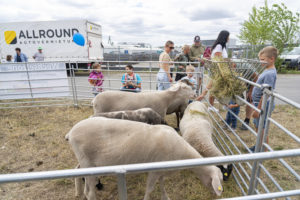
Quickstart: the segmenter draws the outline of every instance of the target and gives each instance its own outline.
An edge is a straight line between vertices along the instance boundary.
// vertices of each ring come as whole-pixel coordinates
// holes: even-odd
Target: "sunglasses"
[[[170,49],[174,49],[174,47],[169,47]]]

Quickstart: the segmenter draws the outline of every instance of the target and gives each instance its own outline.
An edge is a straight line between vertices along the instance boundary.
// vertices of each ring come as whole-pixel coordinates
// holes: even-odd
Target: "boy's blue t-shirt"
[[[195,78],[192,77],[190,78],[187,76],[183,77],[182,76],[181,80],[187,80],[195,85],[194,86],[194,87],[191,88],[194,90],[195,90],[197,85],[197,83],[195,79]]]
[[[272,69],[267,69],[259,76],[257,81],[256,83],[260,85],[263,84],[267,84],[271,86],[273,90],[274,88],[275,90],[275,86],[277,78],[277,73],[276,68],[270,68]],[[262,89],[258,88],[259,87],[254,87],[252,93],[252,99],[254,103],[256,103],[260,102],[260,100],[263,94]]]

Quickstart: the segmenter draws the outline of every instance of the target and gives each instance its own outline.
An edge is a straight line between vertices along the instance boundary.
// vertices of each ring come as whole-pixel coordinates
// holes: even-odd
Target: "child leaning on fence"
[[[262,74],[260,74],[256,82],[258,85],[266,84],[270,86],[273,91],[275,88],[276,81],[277,77],[277,72],[275,66],[275,62],[278,55],[278,51],[275,47],[269,46],[264,48],[259,52],[258,56],[260,60],[260,61],[265,63],[266,67]],[[262,105],[263,95],[263,89],[256,87],[254,87],[252,93],[252,99],[254,106],[258,108],[259,109],[261,109]],[[257,132],[258,128],[260,115],[257,111],[254,111],[252,115],[254,119],[253,121]],[[265,117],[263,121],[263,135],[266,121],[267,114]],[[267,101],[266,110],[271,109],[271,111],[275,108],[269,108],[269,100]],[[255,146],[253,146],[249,149],[254,152],[255,150]],[[266,137],[266,143],[268,143],[268,137]]]
[[[140,92],[141,90],[141,82],[142,82],[141,78],[138,74],[134,73],[132,65],[128,65],[125,67],[126,73],[124,74],[123,75],[121,80],[122,84],[121,91],[134,92]]]
[[[227,120],[225,120],[228,125],[231,126],[232,129],[236,129],[237,125],[237,118],[230,112],[231,111],[237,116],[239,115],[240,110],[240,106],[233,100],[231,100],[227,106],[229,110],[231,110],[227,112],[226,119]]]
[[[91,85],[93,85],[92,92],[95,96],[100,92],[104,91],[103,90],[101,86],[102,86],[104,80],[104,76],[102,72],[101,71],[101,65],[98,63],[93,63],[92,66],[92,70],[89,76],[88,80]]]

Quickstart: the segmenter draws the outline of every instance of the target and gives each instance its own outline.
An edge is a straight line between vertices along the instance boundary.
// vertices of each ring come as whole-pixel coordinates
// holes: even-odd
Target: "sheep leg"
[[[147,179],[146,194],[145,192],[144,200],[149,200],[150,198],[150,193],[154,190],[155,186],[155,185],[157,181],[161,175],[157,173],[153,172],[150,172]]]
[[[97,177],[95,176],[88,176],[90,177],[85,177],[85,186],[84,193],[87,198],[87,200],[96,200],[96,195],[95,186],[97,183]]]
[[[164,186],[164,176],[161,176],[159,179],[160,184],[161,196],[161,200],[170,200],[170,198],[168,196]]]
[[[80,177],[76,177],[75,180],[75,196],[81,198],[79,199],[84,199],[83,192],[84,192],[83,190],[84,186],[83,188],[84,183],[83,179]],[[80,168],[80,164],[79,163],[76,167],[77,169]]]
[[[79,199],[84,199],[84,192],[83,190],[84,186],[84,182],[82,178],[80,177],[76,177],[75,180],[75,196],[81,198]]]
[[[180,113],[178,112],[176,112],[177,124],[178,129],[179,129],[180,119]]]

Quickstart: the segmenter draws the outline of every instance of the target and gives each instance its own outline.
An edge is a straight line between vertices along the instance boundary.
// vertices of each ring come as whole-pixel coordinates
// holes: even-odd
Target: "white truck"
[[[43,53],[45,57],[45,61],[86,61],[90,60],[103,59],[102,30],[101,26],[86,20],[70,20],[65,21],[50,21],[28,22],[0,23],[0,55],[1,61],[5,61],[7,55],[15,56],[15,48],[20,48],[22,53],[26,54],[29,62],[33,61],[33,55],[37,52],[39,47],[43,48]],[[79,33],[84,37],[85,41],[84,46],[77,45],[73,40],[73,36],[75,33]]]

